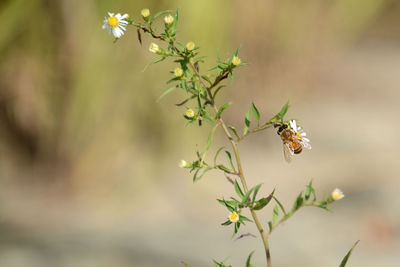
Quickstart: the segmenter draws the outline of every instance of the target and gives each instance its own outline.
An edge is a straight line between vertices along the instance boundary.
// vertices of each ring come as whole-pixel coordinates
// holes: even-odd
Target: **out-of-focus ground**
[[[173,63],[158,64],[142,72],[145,65],[155,57],[146,49],[151,40],[146,37],[142,47],[137,43],[136,34],[131,28],[115,45],[101,26],[106,11],[127,12],[136,20],[142,7],[148,7],[154,13],[159,10],[180,8],[180,39],[184,42],[191,40],[202,47],[202,52],[209,56],[204,70],[212,66],[218,50],[222,57],[228,57],[238,45],[243,45],[239,56],[252,64],[237,71],[234,84],[226,89],[221,100],[231,100],[234,104],[226,113],[225,120],[241,129],[244,115],[251,101],[255,101],[265,119],[271,118],[289,98],[292,106],[287,116],[298,118],[311,138],[313,149],[295,157],[290,166],[284,162],[279,139],[274,130],[256,134],[240,145],[244,168],[249,184],[264,183],[261,192],[266,194],[276,187],[276,194],[288,207],[312,177],[320,195],[340,186],[347,197],[332,205],[333,213],[315,209],[302,210],[273,234],[270,242],[274,266],[337,266],[355,240],[361,240],[347,266],[399,266],[400,262],[399,128],[400,70],[400,2],[387,0],[281,1],[233,1],[229,0],[179,1],[44,1],[9,0],[0,2],[0,16],[3,22],[0,38],[0,266],[14,267],[93,266],[179,266],[182,260],[193,266],[212,266],[211,259],[221,260],[228,257],[228,264],[242,267],[248,254],[255,249],[254,266],[265,266],[262,244],[259,239],[249,237],[234,242],[231,238],[232,229],[220,226],[228,214],[214,199],[233,194],[232,188],[220,173],[211,173],[194,185],[187,170],[178,169],[177,162],[182,158],[192,161],[196,147],[205,145],[206,127],[184,128],[183,110],[173,106],[183,95],[171,94],[160,103],[154,101],[165,88]],[[272,210],[266,209],[259,213],[263,223],[268,220]],[[252,224],[242,231],[258,234]],[[218,132],[215,143],[226,143]]]

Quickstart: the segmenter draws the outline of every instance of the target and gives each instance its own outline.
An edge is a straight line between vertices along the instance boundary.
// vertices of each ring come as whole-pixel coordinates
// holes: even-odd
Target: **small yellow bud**
[[[229,216],[229,220],[234,223],[237,223],[235,222],[239,221],[239,216],[236,212],[232,212]]]
[[[188,42],[186,45],[187,50],[192,51],[195,47],[195,43],[193,42]]]
[[[174,20],[173,16],[169,15],[167,16],[165,16],[164,20],[166,24],[170,25],[171,24],[172,24]]]
[[[234,57],[233,58],[231,63],[235,66],[238,66],[241,62],[240,58],[236,56]]]
[[[142,17],[145,18],[149,17],[150,14],[150,10],[146,8],[144,9],[142,9],[141,12]]]
[[[344,198],[344,194],[343,193],[340,189],[336,188],[331,194],[331,197],[334,201],[339,200],[343,198]]]
[[[182,159],[181,161],[180,159],[179,166],[180,168],[184,168],[188,165],[186,161]]]
[[[153,53],[158,53],[160,50],[159,46],[157,44],[153,43],[151,43],[149,47],[149,51]]]
[[[174,75],[177,77],[181,77],[183,74],[183,70],[180,68],[178,67],[174,69]]]
[[[195,116],[195,112],[191,109],[189,109],[187,110],[185,115],[190,118],[193,118]]]

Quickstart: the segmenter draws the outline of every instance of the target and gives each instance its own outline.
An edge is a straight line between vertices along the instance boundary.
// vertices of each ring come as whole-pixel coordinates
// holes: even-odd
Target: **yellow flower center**
[[[232,60],[232,64],[236,66],[238,66],[241,62],[241,61],[236,55]]]
[[[114,16],[112,16],[108,18],[108,25],[111,27],[115,27],[117,26],[119,22],[117,18]]]
[[[332,195],[333,199],[335,200],[339,200],[341,197],[342,196],[340,192],[334,192]]]
[[[230,221],[232,221],[232,222],[237,220],[238,216],[239,215],[235,212],[231,213],[229,217]]]
[[[195,44],[192,42],[188,42],[186,46],[186,48],[190,51],[194,49],[195,48]]]

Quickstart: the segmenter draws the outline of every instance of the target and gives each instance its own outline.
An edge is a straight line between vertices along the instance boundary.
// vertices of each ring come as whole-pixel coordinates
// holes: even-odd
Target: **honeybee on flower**
[[[302,152],[303,148],[307,149],[311,149],[310,140],[306,136],[306,134],[301,127],[298,127],[295,120],[290,120],[289,124],[285,123],[275,123],[273,127],[279,127],[277,133],[281,137],[283,144],[284,157],[287,162],[290,163],[294,154],[298,154]]]

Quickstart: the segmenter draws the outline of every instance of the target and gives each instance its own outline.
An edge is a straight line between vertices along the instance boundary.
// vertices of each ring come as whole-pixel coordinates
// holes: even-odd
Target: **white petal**
[[[107,12],[109,13],[107,14],[111,17],[114,16],[114,13]]]
[[[310,139],[303,137],[302,140],[307,141],[305,142],[310,142]]]
[[[124,19],[128,17],[128,14],[125,14],[121,16],[121,19]]]
[[[307,134],[305,132],[301,132],[301,136],[306,136]]]

